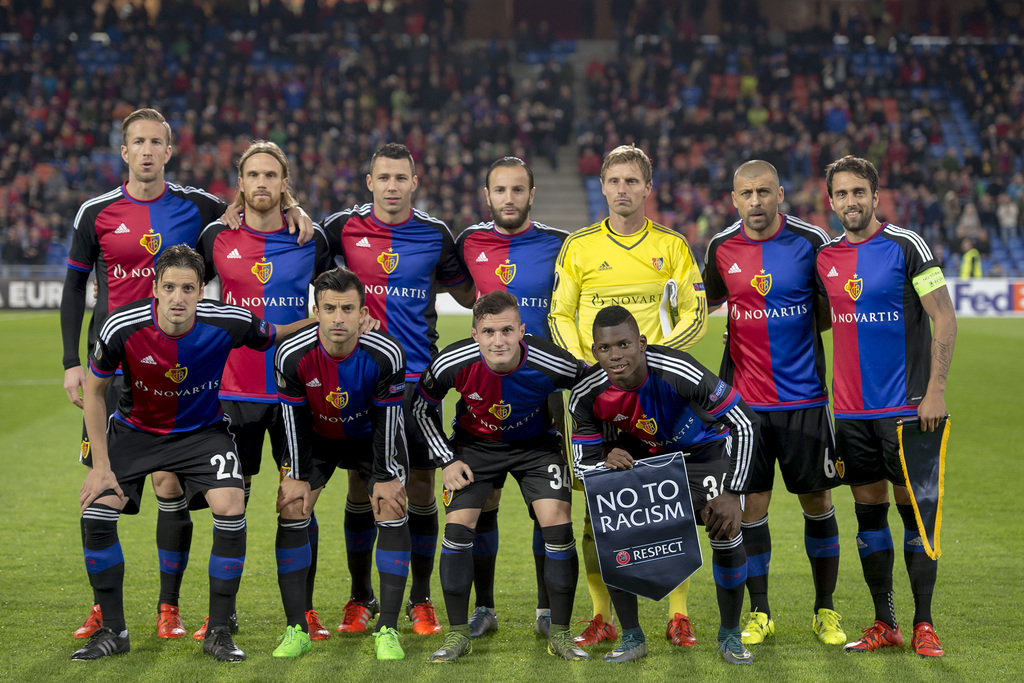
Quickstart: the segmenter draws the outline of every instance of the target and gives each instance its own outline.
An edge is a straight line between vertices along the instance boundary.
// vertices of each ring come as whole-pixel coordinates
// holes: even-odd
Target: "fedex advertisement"
[[[958,317],[1024,316],[1024,279],[998,278],[989,278],[969,279],[947,278],[947,286]]]

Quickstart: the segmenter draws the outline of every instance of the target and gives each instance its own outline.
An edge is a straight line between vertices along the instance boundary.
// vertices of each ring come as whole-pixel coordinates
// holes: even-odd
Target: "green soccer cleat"
[[[476,608],[469,619],[470,633],[470,638],[477,638],[490,631],[494,631],[498,630],[498,621],[495,613],[487,608],[482,606]]]
[[[548,643],[548,652],[552,655],[558,656],[565,660],[572,661],[581,661],[590,659],[589,655],[578,645],[576,644],[570,631],[566,629],[550,636]]]
[[[846,643],[847,637],[845,633],[840,626],[841,616],[836,612],[830,609],[822,608],[812,617],[812,627],[813,631],[819,640],[824,643],[830,645],[842,645]]]
[[[441,648],[436,651],[431,655],[430,662],[435,663],[453,662],[463,656],[472,653],[472,641],[470,637],[462,633],[449,631],[444,640]]]
[[[375,640],[375,651],[377,660],[384,661],[400,660],[404,659],[405,655],[400,643],[399,634],[396,629],[382,626],[380,630],[372,634]]]
[[[773,620],[770,619],[767,614],[755,610],[749,613],[747,623],[741,634],[741,642],[745,645],[754,645],[762,643],[767,637],[775,634],[775,628]]]
[[[276,649],[272,653],[274,657],[283,658],[293,658],[298,657],[312,650],[312,646],[310,637],[308,633],[302,631],[300,627],[296,626],[288,626],[283,636],[279,639],[280,643]]]
[[[622,640],[617,647],[603,656],[603,660],[607,662],[615,662],[619,663],[637,660],[647,656],[648,651],[646,641],[638,639],[628,635],[623,635]]]
[[[749,665],[753,663],[753,655],[746,647],[739,636],[731,634],[721,641],[718,649],[718,653],[724,661],[731,664],[744,665]]]

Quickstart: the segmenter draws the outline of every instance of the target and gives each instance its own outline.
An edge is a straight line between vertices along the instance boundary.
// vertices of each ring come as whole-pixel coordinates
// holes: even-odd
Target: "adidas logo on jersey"
[[[598,271],[605,271],[612,270],[612,266],[606,261],[605,261],[599,266]]]
[[[728,271],[729,274],[734,274],[742,272],[740,268],[737,263],[734,262]]]
[[[628,417],[620,413],[613,418],[613,422],[628,420]]]
[[[475,392],[472,392],[467,398],[471,400],[478,401],[482,400],[481,396]]]
[[[839,276],[834,266],[833,266],[830,271],[827,275],[827,277],[832,278],[837,277]]]
[[[116,234],[126,234],[130,232],[129,228],[123,223],[121,223],[118,228],[113,232]]]
[[[305,386],[313,388],[321,387],[322,385],[318,378],[315,378],[305,384],[307,385]]]
[[[141,363],[146,364],[154,365],[158,364],[156,362],[151,355],[148,355],[140,361]]]
[[[370,248],[371,245],[367,237],[364,237],[357,242],[356,245],[358,247]]]
[[[484,252],[481,252],[476,259],[476,262],[479,263],[488,262],[488,259],[489,260]]]
[[[237,249],[233,249],[227,256],[226,258],[231,259],[241,259],[242,257],[240,253],[239,253]]]

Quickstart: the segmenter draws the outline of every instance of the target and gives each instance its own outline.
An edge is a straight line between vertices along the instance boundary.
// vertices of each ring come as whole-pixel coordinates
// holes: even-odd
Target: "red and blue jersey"
[[[728,301],[728,340],[719,375],[738,390],[754,410],[792,410],[825,405],[828,399],[825,381],[825,357],[816,315],[817,290],[814,272],[815,252],[830,239],[821,228],[781,214],[782,226],[774,236],[764,240],[755,240],[746,235],[740,221],[718,234],[709,243],[703,277],[709,304],[718,306]]]
[[[145,201],[132,198],[128,193],[125,185],[84,203],[76,214],[68,262],[68,268],[85,273],[97,269],[98,292],[95,316],[97,328],[101,327],[110,311],[131,302],[152,296],[156,260],[166,247],[179,244],[195,247],[203,227],[223,215],[228,205],[202,190],[166,183],[164,191],[159,197]]]
[[[282,214],[282,226],[273,232],[256,231],[244,224],[235,231],[219,221],[209,224],[201,234],[198,248],[206,264],[206,280],[220,276],[223,302],[245,307],[257,316],[276,324],[289,324],[307,318],[309,284],[316,276],[330,268],[331,263],[323,231],[315,224],[313,239],[299,246],[297,234],[289,234]],[[240,401],[277,403],[278,395],[274,372],[274,348],[262,353],[244,347],[234,350],[229,356],[220,391],[221,398]]]
[[[375,479],[382,481],[404,476],[399,458],[400,441],[404,441],[402,406],[405,388],[405,355],[398,341],[386,333],[374,330],[360,336],[355,351],[343,358],[335,358],[328,353],[320,341],[318,327],[313,326],[296,333],[279,346],[275,359],[278,393],[283,410],[291,477],[308,481],[312,456],[312,434],[339,441],[373,439]]]
[[[371,316],[381,321],[381,329],[396,337],[404,346],[407,357],[407,381],[415,381],[437,353],[437,342],[435,299],[437,285],[454,286],[464,281],[467,275],[456,256],[454,240],[449,229],[443,222],[417,210],[413,210],[408,220],[396,225],[385,224],[373,215],[371,203],[328,216],[322,225],[333,255],[342,259],[347,267],[358,275],[365,287],[367,304]]]
[[[478,297],[494,291],[506,291],[515,296],[519,304],[522,323],[526,324],[526,332],[545,339],[551,339],[548,323],[556,260],[568,233],[533,221],[523,232],[511,236],[499,232],[492,221],[468,227],[457,237],[456,246],[458,256],[473,279]]]
[[[850,243],[844,234],[817,251],[816,274],[819,285],[827,294],[831,310],[833,345],[833,409],[836,417],[846,419],[869,419],[916,414],[917,406],[924,397],[930,373],[931,333],[930,321],[913,286],[913,278],[938,264],[925,241],[914,232],[885,223],[875,234],[863,242]]]
[[[551,342],[528,334],[520,341],[521,357],[519,366],[503,374],[492,370],[483,359],[478,344],[471,338],[449,345],[431,364],[421,376],[413,408],[414,414],[430,446],[431,455],[441,463],[447,463],[456,457],[444,434],[437,408],[450,389],[460,393],[454,424],[455,430],[473,438],[489,441],[512,442],[536,437],[556,430],[546,405],[548,396],[556,391],[571,388],[586,368],[585,364]]]
[[[645,443],[653,454],[680,451],[729,436],[732,440],[731,458],[733,463],[730,491],[741,491],[745,488],[758,435],[758,419],[736,391],[685,352],[658,345],[649,345],[646,350],[648,373],[643,382],[635,389],[624,389],[613,384],[600,365],[593,365],[571,391],[569,407],[574,423],[572,438],[574,469],[578,472],[602,461],[604,444],[602,424],[608,424]]]
[[[154,434],[165,434],[190,431],[212,425],[221,420],[223,415],[218,395],[225,364],[231,350],[244,345],[257,350],[266,349],[274,343],[275,329],[272,324],[255,316],[248,310],[207,300],[198,303],[193,328],[180,336],[172,337],[164,333],[157,324],[154,298],[137,301],[117,309],[109,316],[101,331],[90,358],[91,371],[100,378],[112,377],[120,365],[124,373],[124,391],[119,401],[114,417],[139,430]]]

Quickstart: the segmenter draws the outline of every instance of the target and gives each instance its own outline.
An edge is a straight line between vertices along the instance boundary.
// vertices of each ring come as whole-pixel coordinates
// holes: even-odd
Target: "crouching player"
[[[474,577],[473,548],[476,525],[483,505],[497,482],[512,474],[541,527],[545,549],[544,577],[552,608],[547,651],[568,660],[584,660],[590,657],[574,643],[569,627],[579,567],[571,521],[571,492],[566,459],[561,455],[560,439],[547,408],[549,394],[572,386],[585,370],[584,364],[548,341],[526,334],[515,296],[497,290],[481,297],[474,303],[472,337],[450,345],[432,362],[420,379],[413,412],[429,442],[431,454],[442,465],[446,518],[440,565],[440,575],[450,627],[441,648],[432,654],[431,662],[453,661],[472,651],[468,618],[469,596]],[[444,437],[438,406],[451,388],[460,392],[452,442]]]
[[[155,263],[154,297],[120,307],[105,321],[92,354],[84,394],[85,421],[92,449],[93,467],[82,486],[80,498],[85,534],[85,566],[103,614],[103,624],[83,647],[71,655],[73,660],[90,660],[130,651],[123,604],[124,558],[118,538],[117,523],[121,512],[137,514],[145,477],[159,470],[173,473],[194,490],[204,492],[213,516],[215,532],[209,565],[210,585],[209,625],[203,651],[222,661],[241,661],[246,655],[234,644],[229,626],[244,565],[246,545],[243,482],[236,454],[218,398],[218,390],[229,351],[244,345],[259,350],[273,345],[277,333],[285,335],[307,324],[306,320],[278,328],[243,308],[202,300],[204,265],[201,255],[183,244],[166,249]],[[124,370],[124,389],[106,432],[105,392],[119,366]]]
[[[380,331],[358,332],[368,317],[364,285],[352,271],[338,267],[319,276],[314,282],[314,313],[319,325],[303,331],[281,344],[274,360],[285,426],[288,466],[281,481],[278,498],[279,519],[276,546],[279,583],[288,626],[274,657],[296,657],[312,649],[305,613],[311,552],[307,531],[312,511],[323,489],[338,467],[355,471],[367,489],[378,529],[376,560],[380,578],[380,616],[374,631],[376,656],[381,660],[404,659],[397,629],[409,568],[411,547],[405,486],[408,464],[402,414],[406,366],[404,350],[394,338]]]
[[[594,319],[592,352],[599,365],[592,366],[572,390],[569,406],[575,426],[572,437],[575,472],[585,471],[601,463],[609,469],[631,469],[635,460],[661,453],[685,451],[690,491],[695,515],[702,515],[711,543],[713,568],[721,622],[718,636],[720,656],[731,664],[751,664],[753,657],[741,641],[740,619],[745,586],[746,562],[741,530],[741,501],[758,435],[758,418],[731,387],[693,359],[689,354],[662,346],[648,346],[631,313],[620,305],[602,309]],[[610,586],[611,599],[623,632],[620,644],[604,656],[605,661],[624,662],[644,657],[647,653],[645,637],[639,623],[637,596]],[[622,430],[607,452],[602,436],[603,422]]]

